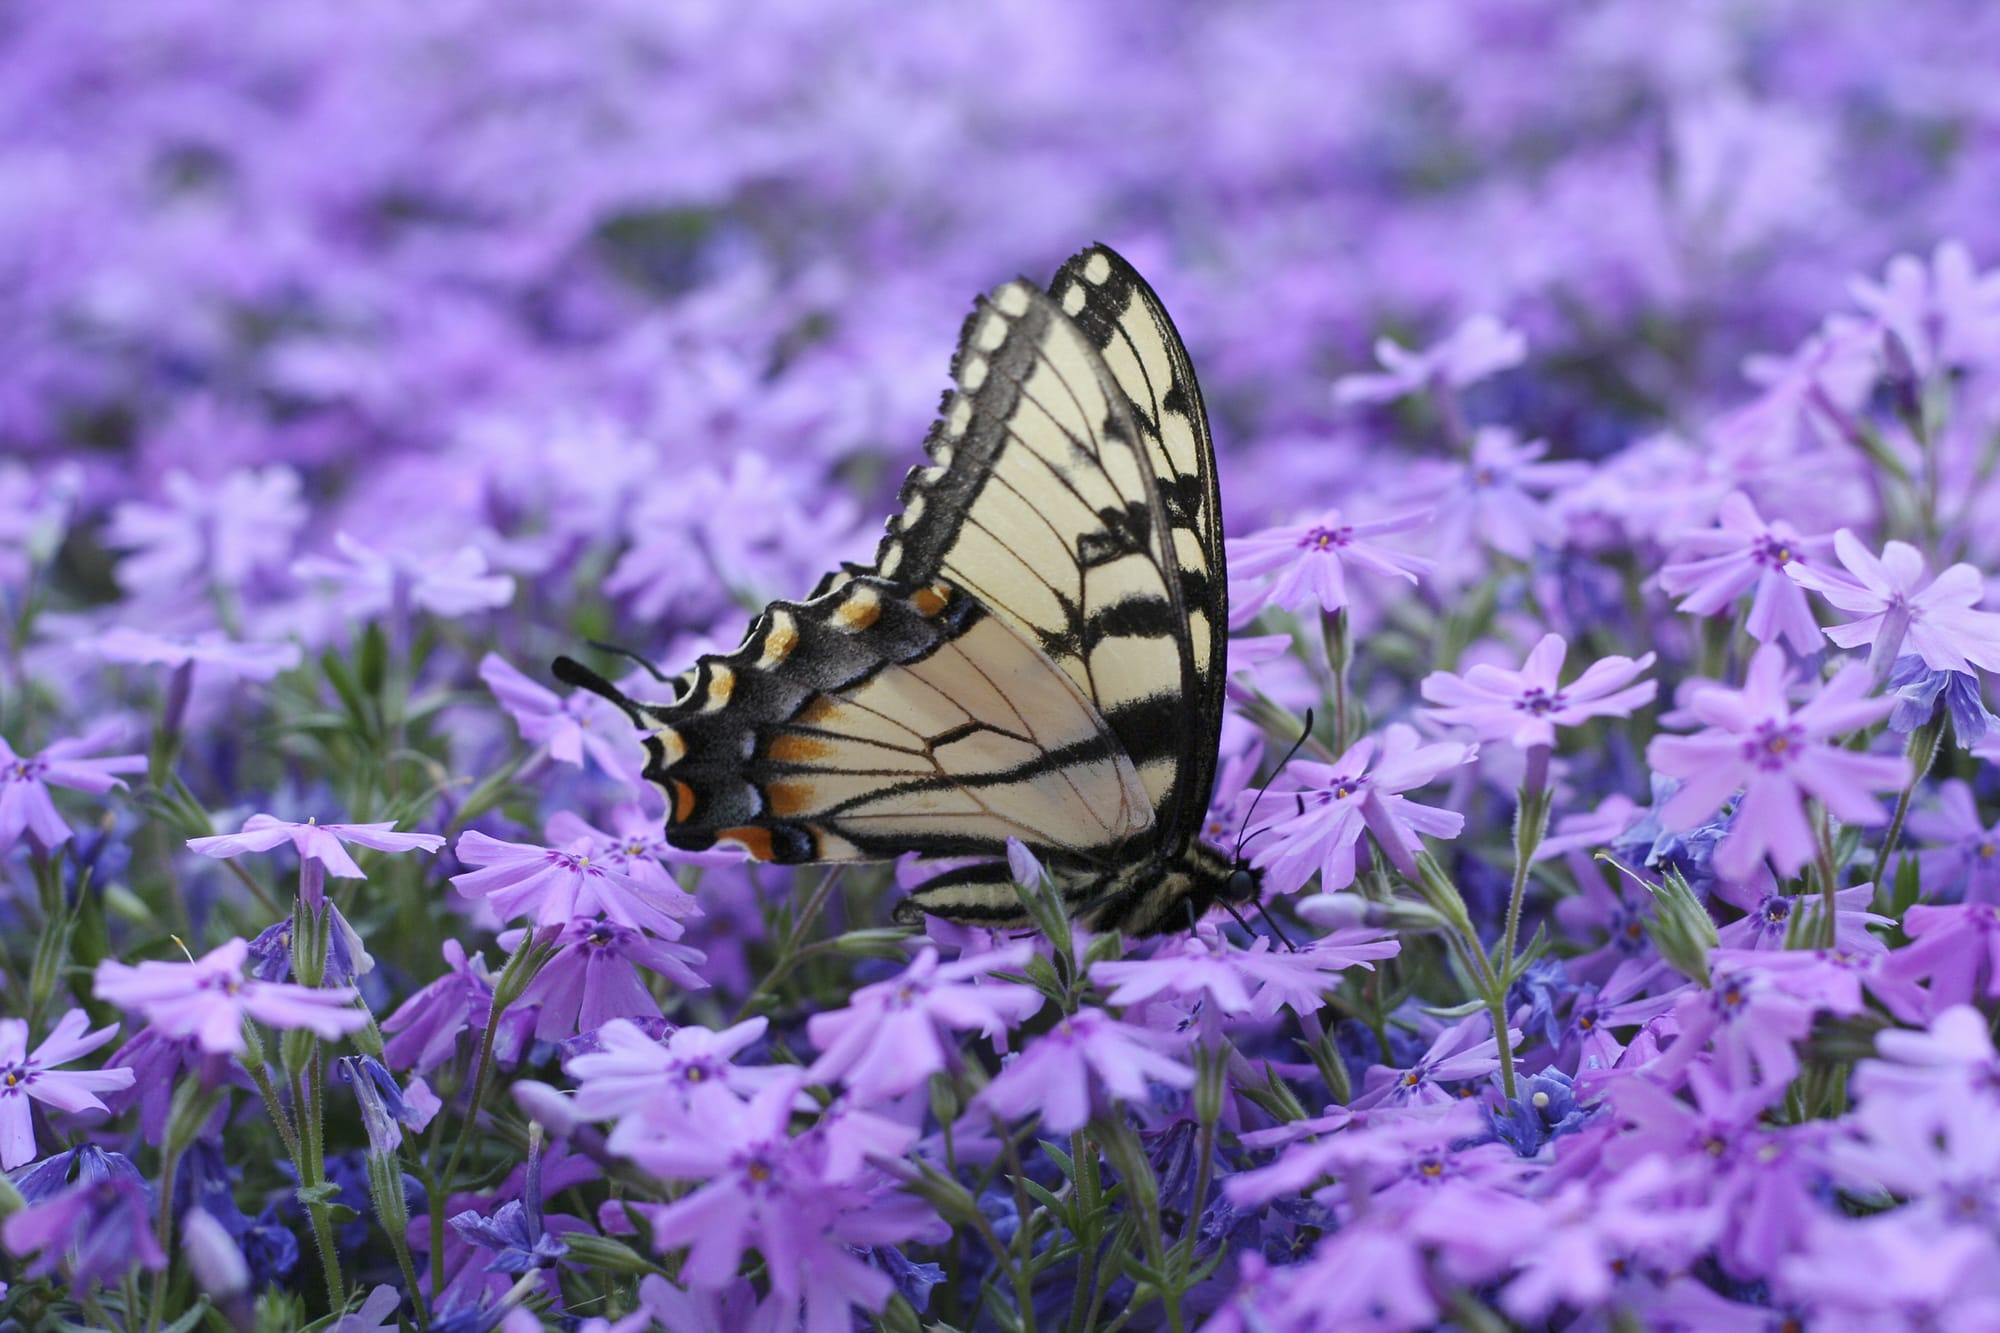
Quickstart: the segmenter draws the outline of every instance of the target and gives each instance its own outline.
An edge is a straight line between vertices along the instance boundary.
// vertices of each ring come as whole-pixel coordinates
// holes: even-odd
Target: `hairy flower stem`
[[[1090,1311],[1095,1304],[1095,1291],[1098,1284],[1096,1261],[1101,1242],[1097,1227],[1101,1202],[1098,1177],[1098,1148],[1082,1130],[1071,1134],[1071,1155],[1075,1204],[1085,1234],[1077,1236],[1079,1268],[1074,1289],[1068,1328],[1074,1333],[1089,1328]]]
[[[1822,920],[1819,926],[1819,946],[1831,950],[1837,942],[1837,900],[1838,886],[1829,820],[1824,807],[1814,801],[1815,863],[1822,887]]]
[[[271,1079],[263,1057],[261,1035],[253,1025],[246,1022],[246,1049],[243,1062],[262,1096],[269,1116],[298,1172],[302,1189],[319,1182],[310,1179],[307,1158],[299,1132],[295,1130]],[[328,1214],[323,1204],[308,1206],[313,1238],[327,1283],[331,1309],[341,1304],[341,1282]],[[294,1099],[298,1101],[297,1086],[294,1078]]]
[[[808,899],[796,916],[771,967],[755,989],[746,998],[731,1023],[740,1023],[752,1014],[757,1002],[791,971],[798,961],[806,932],[830,898],[842,875],[843,867],[835,865],[822,876]]]
[[[1890,859],[1899,841],[1916,788],[1925,778],[1935,762],[1945,726],[1944,710],[1940,708],[1937,716],[1911,734],[1906,749],[1911,768],[1911,778],[1900,793],[1874,867],[1872,880],[1878,904],[1887,901],[1893,887],[1885,881]]]
[[[1333,690],[1334,736],[1333,751],[1343,754],[1350,743],[1349,720],[1349,672],[1353,656],[1348,614],[1344,606],[1332,612],[1324,621],[1324,638]]]
[[[1535,745],[1527,751],[1527,769],[1518,798],[1514,834],[1515,867],[1499,957],[1497,985],[1498,1003],[1493,1007],[1504,1093],[1510,1099],[1516,1095],[1513,1056],[1507,1034],[1505,1007],[1506,995],[1515,975],[1520,922],[1532,859],[1547,829],[1550,811],[1547,783],[1550,753],[1546,745]]]
[[[154,1272],[146,1326],[149,1333],[160,1328],[167,1294],[167,1283],[172,1267],[174,1221],[172,1203],[180,1155],[176,1145],[169,1142],[163,1155],[158,1185],[159,1199],[156,1228],[162,1250],[170,1259]]]

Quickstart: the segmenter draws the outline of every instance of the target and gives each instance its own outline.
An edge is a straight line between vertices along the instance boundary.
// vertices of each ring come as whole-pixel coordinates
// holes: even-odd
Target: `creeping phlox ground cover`
[[[2000,727],[1985,705],[2000,616],[1981,607],[2000,562],[1999,15],[1985,5],[1164,4],[343,4],[74,0],[0,17],[0,1327],[11,1329],[841,1330],[1972,1329],[2000,1327]],[[866,552],[923,432],[970,296],[1102,238],[1152,278],[1191,344],[1219,440],[1236,639],[1210,838],[1263,870],[1263,908],[1143,942],[1073,930],[1025,848],[1011,861],[1037,932],[888,927],[910,867],[782,870],[669,849],[629,723],[601,701],[554,692],[548,660],[608,639],[671,671],[737,641],[752,611]]]

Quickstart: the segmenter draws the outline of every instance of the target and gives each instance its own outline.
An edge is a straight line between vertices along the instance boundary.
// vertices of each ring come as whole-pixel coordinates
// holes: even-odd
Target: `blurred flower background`
[[[71,0],[0,14],[0,937],[6,1303],[0,1318],[136,1328],[209,1302],[235,1327],[294,1327],[336,1308],[456,1330],[621,1318],[620,1328],[1154,1328],[1689,1327],[1983,1327],[2000,1320],[2000,1198],[1990,1166],[1994,788],[1981,671],[2000,664],[2000,619],[1977,609],[2000,562],[2000,209],[2000,12],[1984,4],[1716,0],[1657,6],[1434,0],[1397,4],[434,3]],[[888,929],[887,876],[824,877],[672,853],[617,711],[553,691],[549,658],[609,639],[671,672],[738,640],[749,613],[869,550],[929,422],[970,297],[1103,240],[1148,275],[1188,341],[1213,419],[1244,640],[1212,828],[1224,846],[1307,705],[1323,720],[1257,856],[1308,905],[1275,908],[1302,951],[1210,927],[1125,965],[1079,932],[1030,948],[937,926],[915,943]],[[915,1043],[906,1069],[862,1041],[882,1005]],[[1559,696],[1568,676],[1610,657],[1620,694]]]

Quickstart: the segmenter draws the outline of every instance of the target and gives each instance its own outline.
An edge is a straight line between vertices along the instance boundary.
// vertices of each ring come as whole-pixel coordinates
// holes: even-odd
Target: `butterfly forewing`
[[[929,444],[936,466],[914,472],[904,490],[905,513],[892,521],[876,563],[883,574],[941,575],[964,588],[1038,644],[1091,698],[1139,771],[1161,827],[1178,827],[1188,783],[1184,707],[1195,675],[1171,525],[1133,404],[1090,339],[1045,293],[1021,281],[1003,286],[979,304],[967,324],[949,393]]]
[[[1190,680],[1186,689],[1189,742],[1184,752],[1188,787],[1200,805],[1183,811],[1177,827],[1162,830],[1163,837],[1176,838],[1175,850],[1193,841],[1200,824],[1216,766],[1226,678],[1227,590],[1218,483],[1205,406],[1186,349],[1156,292],[1123,258],[1099,245],[1077,254],[1060,269],[1050,287],[1051,298],[1089,339],[1132,404],[1133,417],[1148,454],[1171,533],[1171,554],[1183,604]]]

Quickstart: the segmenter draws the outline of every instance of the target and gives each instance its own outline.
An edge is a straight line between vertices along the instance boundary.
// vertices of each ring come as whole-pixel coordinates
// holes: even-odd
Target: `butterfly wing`
[[[874,568],[890,577],[949,579],[1037,644],[1095,705],[1141,775],[1161,833],[1182,828],[1205,807],[1214,728],[1188,725],[1190,711],[1206,707],[1204,678],[1220,622],[1209,623],[1210,589],[1200,588],[1201,604],[1190,604],[1181,577],[1182,564],[1206,565],[1206,551],[1186,557],[1154,460],[1165,452],[1091,335],[1047,293],[1019,280],[982,297],[966,325],[939,421],[926,445],[935,465],[913,471],[903,489],[904,513],[891,519]]]
[[[688,851],[734,841],[760,860],[786,863],[886,859],[911,850],[934,856],[993,855],[1013,836],[1046,851],[1087,853],[1115,846],[1148,824],[1151,811],[1132,765],[1080,690],[1036,648],[965,592],[938,581],[918,589],[863,574],[807,602],[773,602],[735,653],[700,658],[680,698],[668,705],[636,704],[649,755],[646,773],[668,799],[668,841]]]
[[[1228,601],[1218,479],[1205,405],[1186,348],[1157,294],[1131,265],[1106,246],[1086,248],[1063,265],[1050,286],[1051,298],[1089,339],[1132,406],[1135,426],[1145,447],[1170,534],[1167,550],[1185,614],[1186,684],[1182,783],[1187,796],[1161,831],[1167,852],[1177,854],[1195,842],[1205,816],[1217,765],[1226,688]]]
[[[1223,583],[1210,442],[1187,356],[1156,298],[1125,262],[1100,247],[1077,256],[1058,274],[1054,296],[1020,280],[982,297],[966,324],[938,421],[926,443],[933,465],[912,470],[873,565],[831,574],[807,602],[773,602],[735,653],[701,658],[669,704],[628,704],[650,736],[647,772],[668,800],[668,840],[691,851],[733,841],[760,859],[790,863],[884,858],[904,852],[995,859],[1016,836],[1059,866],[1109,868],[1145,834],[1154,853],[1183,851],[1205,811],[1221,715]],[[997,864],[957,868],[913,893],[914,906],[969,921],[1018,920],[1018,901]]]

